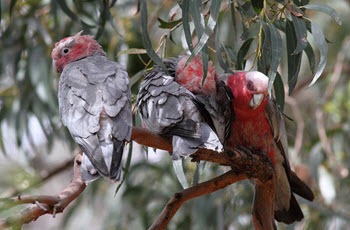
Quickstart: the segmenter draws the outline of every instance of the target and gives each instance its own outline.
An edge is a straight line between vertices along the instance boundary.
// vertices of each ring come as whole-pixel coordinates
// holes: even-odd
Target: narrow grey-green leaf
[[[196,33],[198,38],[198,40],[200,40],[202,36],[204,31],[205,25],[204,17],[202,13],[202,4],[201,0],[194,0],[189,2],[191,2],[190,6]],[[191,54],[186,63],[185,66],[187,66],[190,61],[196,56],[194,55],[193,56],[194,50],[192,50]],[[203,75],[202,83],[205,80],[207,71],[205,68],[205,65],[203,65]],[[208,59],[205,54],[206,53],[202,53],[202,62],[204,63]],[[207,51],[208,54],[208,48],[207,44],[204,44],[204,46],[203,50]],[[198,53],[196,55],[200,52],[195,51]]]
[[[298,79],[298,76],[300,69],[302,54],[302,53],[295,54],[294,55],[293,50],[294,52],[297,46],[297,36],[295,32],[295,28],[293,23],[287,19],[286,24],[286,31],[285,29],[287,48],[288,72],[288,77],[289,95],[291,94],[295,87]]]
[[[261,50],[260,48],[261,55],[258,60],[257,64],[258,68],[258,72],[259,71],[267,75],[270,68],[272,57],[271,37],[270,29],[264,21],[260,21],[261,24],[263,28],[261,40],[262,44],[261,45]]]
[[[278,20],[276,20],[275,19],[274,24],[279,30],[284,31],[286,26],[286,22],[284,21]]]
[[[275,93],[276,101],[279,106],[280,111],[283,113],[285,100],[285,96],[284,85],[281,77],[279,73],[277,71],[275,80],[273,84],[274,85],[274,89]]]
[[[253,8],[257,14],[260,14],[261,10],[262,12],[264,0],[251,0],[251,3]]]
[[[250,46],[251,44],[254,39],[253,38],[249,38],[243,43],[238,52],[237,56],[237,60],[235,66],[236,66],[236,70],[243,70],[245,66],[245,55],[246,57],[248,50],[249,52]]]
[[[245,15],[244,10],[242,6],[239,2],[237,2],[238,6],[238,10],[240,14],[242,20],[241,21],[242,25],[242,29],[243,31],[241,36],[239,37],[243,40],[246,40],[248,38],[249,32],[249,27],[246,25],[249,25],[248,21],[245,19]]]
[[[176,26],[183,21],[182,20],[182,19],[177,20],[173,21],[167,22],[158,17],[158,20],[160,23],[159,27],[165,29],[170,29]]]
[[[325,13],[329,15],[340,25],[342,25],[342,22],[339,15],[334,9],[329,6],[325,4],[318,3],[315,3],[311,4],[303,6],[303,8],[311,10],[319,11]]]
[[[108,18],[109,21],[111,25],[114,30],[121,38],[125,40],[124,36],[120,33],[116,23],[115,19],[111,14],[109,10],[107,10]]]
[[[233,47],[230,46],[225,44],[221,44],[222,47],[227,56],[228,60],[233,63],[236,63],[236,56],[237,56],[233,48]]]
[[[307,30],[306,25],[304,21],[304,19],[300,18],[297,17],[292,14],[292,22],[294,27],[294,31],[296,36],[297,41],[296,47],[293,53],[293,54],[297,54],[303,51],[306,47],[308,43],[307,38]]]
[[[282,49],[282,39],[280,34],[276,27],[271,23],[269,23],[269,24],[271,39],[272,57],[270,69],[269,74],[268,72],[269,82],[268,87],[269,95],[271,95],[271,91],[276,74],[278,66],[280,62]]]
[[[144,47],[146,50],[148,55],[157,65],[161,66],[163,70],[167,73],[168,73],[168,70],[167,69],[158,55],[157,55],[152,46],[152,44],[149,36],[147,27],[148,23],[147,3],[146,0],[141,0],[140,2],[141,20],[142,40]]]
[[[312,81],[309,85],[309,87],[313,85],[321,75],[326,65],[328,52],[328,48],[327,43],[324,36],[322,29],[317,23],[313,22],[311,22],[312,35],[313,35],[315,42],[320,52],[320,58],[319,65],[318,65],[316,73]]]
[[[146,70],[144,69],[142,70],[137,73],[131,78],[129,84],[131,88],[136,82],[138,82],[141,77],[144,76],[145,72],[146,74]]]
[[[129,148],[126,164],[123,171],[124,171],[123,175],[123,179],[122,180],[118,185],[115,191],[114,197],[117,194],[124,182],[127,178],[129,176],[129,172],[131,161],[133,149],[133,144],[132,140],[129,144]]]
[[[115,4],[117,1],[118,0],[112,0],[111,5],[110,3],[110,8],[112,8]]]
[[[119,56],[125,54],[145,54],[148,52],[144,49],[136,48],[132,48],[128,49],[118,52],[117,56]]]
[[[182,10],[182,14],[183,28],[187,45],[190,51],[192,52],[193,50],[192,38],[191,33],[189,22],[189,17],[190,1],[188,0],[184,1],[178,0],[177,1],[180,6]]]
[[[306,54],[308,58],[311,71],[312,71],[313,74],[315,71],[316,64],[315,57],[313,49],[308,41],[308,44],[306,48],[305,47],[304,51]]]
[[[235,10],[234,1],[230,1],[231,18],[232,23],[235,33],[237,30],[236,15]]]
[[[218,17],[221,4],[221,0],[212,0],[211,5],[210,12],[210,16],[206,27],[205,28],[204,33],[200,35],[200,34],[196,33],[200,36],[200,39],[198,43],[191,54],[186,63],[186,66],[207,44],[207,42],[215,27],[217,22]],[[194,1],[197,5],[193,6],[195,13],[196,17],[197,24],[195,21],[195,25],[198,24],[198,20],[200,20],[201,26],[197,25],[196,27],[196,32],[197,30],[197,26],[200,28],[203,26],[204,22],[204,18],[202,14],[202,13],[198,11],[201,10],[201,5],[199,8],[198,3],[202,1]],[[204,50],[204,54],[202,54],[203,64],[203,71],[204,73],[202,82],[206,81],[205,80],[208,64],[206,59],[208,54],[207,50]]]
[[[311,1],[309,0],[293,0],[293,3],[298,6],[302,6],[307,4]]]
[[[11,17],[13,9],[17,1],[18,0],[11,0],[9,8],[9,13],[10,17]],[[1,2],[0,4],[1,6]]]
[[[196,164],[196,169],[193,177],[192,186],[194,186],[198,184],[200,179],[200,175],[201,176],[206,164],[206,161],[200,161],[200,162]]]
[[[56,1],[64,13],[68,16],[74,21],[78,22],[85,26],[89,28],[94,28],[95,26],[90,25],[83,21],[75,14],[70,10],[65,1],[66,0],[56,0]]]
[[[174,170],[178,180],[182,186],[184,188],[182,189],[187,189],[189,187],[188,184],[187,180],[185,176],[183,166],[181,158],[180,160],[176,160],[172,161]]]
[[[223,59],[221,51],[221,44],[219,38],[218,24],[215,28],[215,46],[218,60],[220,65],[226,73],[233,73]]]
[[[201,52],[202,58],[203,71],[202,84],[203,86],[207,75],[209,61],[209,57],[208,48],[206,44]]]
[[[100,10],[100,16],[98,20],[98,29],[95,36],[95,39],[98,40],[102,34],[105,28],[106,21],[108,18],[108,13],[109,9],[107,0],[102,0],[104,1],[99,1],[100,3],[100,7],[99,12]]]

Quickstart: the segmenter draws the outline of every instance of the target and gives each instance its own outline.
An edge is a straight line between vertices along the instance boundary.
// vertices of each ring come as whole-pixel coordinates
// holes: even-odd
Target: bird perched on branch
[[[215,70],[209,62],[208,74],[202,86],[203,68],[202,59],[197,56],[184,68],[184,66],[188,58],[186,55],[179,58],[166,59],[163,61],[168,70],[169,75],[159,66],[155,66],[153,70],[147,73],[141,85],[138,96],[137,102],[142,120],[145,126],[153,132],[159,134],[172,137],[173,152],[172,157],[175,160],[188,156],[196,152],[198,148],[204,148],[216,151],[222,151],[223,147],[217,135],[210,115],[208,111],[197,95],[208,96],[213,92],[216,92],[216,86],[217,76]]]
[[[86,182],[90,182],[102,176],[114,182],[118,181],[121,175],[121,161],[125,142],[130,140],[132,129],[131,98],[128,75],[123,66],[115,62],[108,60],[105,53],[97,42],[90,35],[82,35],[80,32],[74,36],[65,38],[58,42],[52,52],[52,58],[57,71],[60,75],[58,98],[59,102],[59,110],[63,124],[68,128],[75,142],[79,145],[83,152],[82,167],[82,179]]]
[[[274,216],[277,221],[289,224],[295,221],[299,221],[303,218],[303,214],[295,197],[294,193],[310,201],[314,199],[313,193],[307,185],[302,181],[298,177],[291,169],[288,159],[288,148],[286,132],[282,115],[274,99],[268,96],[268,77],[257,71],[251,72],[235,72],[235,75],[231,74],[225,74],[220,77],[232,90],[234,97],[232,103],[235,113],[235,119],[232,124],[232,135],[226,142],[227,147],[249,146],[257,150],[262,151],[270,158],[276,173],[277,185],[274,206]]]

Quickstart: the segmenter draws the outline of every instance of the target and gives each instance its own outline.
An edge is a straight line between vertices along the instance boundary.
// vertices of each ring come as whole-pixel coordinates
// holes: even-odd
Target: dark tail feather
[[[311,201],[314,199],[314,195],[310,188],[297,176],[295,172],[291,171],[290,176],[290,185],[293,192],[302,197],[310,201]]]
[[[296,221],[301,221],[304,217],[301,209],[293,193],[292,192],[290,202],[290,206],[289,210],[276,210],[274,214],[275,218],[278,222],[282,222],[288,224],[290,224]]]
[[[109,176],[112,181],[118,182],[120,179],[121,175],[121,171],[122,167],[121,166],[121,162],[123,154],[124,147],[125,145],[125,141],[118,141],[118,140],[114,138],[113,141],[113,153],[110,171],[110,176]]]

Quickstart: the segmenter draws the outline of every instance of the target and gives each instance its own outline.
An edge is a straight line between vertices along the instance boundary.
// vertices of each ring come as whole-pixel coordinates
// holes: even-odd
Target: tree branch
[[[241,148],[237,149],[228,149],[220,153],[205,149],[200,149],[195,153],[191,155],[192,161],[204,161],[215,162],[225,166],[231,166],[232,171],[216,178],[174,194],[158,217],[148,230],[157,230],[165,228],[173,216],[185,201],[214,192],[236,182],[249,178],[255,179],[255,195],[252,210],[253,222],[256,229],[272,230],[275,229],[274,218],[274,200],[276,187],[276,182],[275,173],[270,161],[266,155],[248,148]],[[133,131],[132,139],[140,144],[169,151],[172,149],[171,142],[165,138],[154,134],[142,128],[137,128],[137,132],[134,133],[135,127]],[[150,140],[146,140],[144,133],[150,136]],[[201,186],[209,184],[212,186]],[[220,184],[214,184],[220,182]]]
[[[230,166],[232,170],[220,176],[187,189],[175,194],[170,200],[150,229],[164,229],[180,207],[187,200],[211,193],[234,183],[248,178],[255,179],[257,187],[253,207],[253,221],[256,229],[273,229],[272,223],[274,223],[273,209],[275,176],[270,160],[266,155],[248,148],[240,148],[236,149],[226,150],[221,153],[205,149],[199,149],[196,153],[191,155],[193,161],[204,161],[215,162],[225,166]],[[0,230],[12,226],[21,226],[26,223],[28,223],[47,213],[53,214],[60,213],[75,199],[79,196],[86,187],[85,183],[81,180],[81,169],[80,165],[81,159],[81,153],[75,158],[74,169],[74,176],[72,181],[66,189],[54,196],[46,195],[31,195],[19,196],[8,199],[1,199],[6,202],[4,207],[9,208],[17,205],[30,203],[35,204],[15,216],[0,221]],[[172,151],[171,139],[153,133],[143,128],[135,127],[133,129],[131,140],[146,146],[165,150]]]
[[[7,228],[11,226],[21,226],[26,223],[30,222],[45,214],[50,213],[54,216],[58,213],[60,213],[74,200],[82,193],[86,186],[81,177],[81,169],[80,164],[82,155],[78,154],[76,157],[74,163],[74,174],[72,182],[62,191],[56,195],[51,196],[47,195],[40,195],[36,196],[34,195],[18,196],[13,198],[7,199],[5,205],[11,207],[15,205],[27,203],[31,203],[36,205],[27,208],[20,213],[15,216],[8,218],[4,220],[0,220],[0,230]]]
[[[235,172],[232,170],[222,175],[210,180],[184,190],[180,192],[174,194],[160,214],[148,230],[158,230],[165,229],[168,224],[172,218],[176,213],[183,203],[188,200],[196,198],[200,196],[206,195],[216,191],[224,188],[232,184],[242,180],[247,179],[246,175]]]

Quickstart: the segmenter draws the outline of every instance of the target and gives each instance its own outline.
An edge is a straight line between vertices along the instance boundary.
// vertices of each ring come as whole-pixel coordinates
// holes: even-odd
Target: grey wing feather
[[[308,200],[312,201],[314,197],[313,193],[309,187],[305,183],[299,179],[295,173],[291,170],[290,165],[288,159],[288,148],[287,137],[283,117],[274,99],[270,97],[267,102],[266,109],[266,117],[270,125],[276,144],[280,151],[284,159],[283,165],[286,173],[290,188],[292,192],[290,195],[289,205],[289,209],[275,210],[275,217],[277,221],[283,222],[289,224],[295,221],[299,221],[303,218],[303,214],[297,201],[293,193],[297,194]]]
[[[283,155],[285,167],[287,166],[286,170],[288,170],[287,175],[289,177],[288,173],[289,175],[290,168],[288,158],[288,147],[286,131],[284,122],[282,114],[279,109],[274,99],[270,97],[267,101],[267,104],[265,108],[266,113],[266,117],[270,125],[273,136],[276,143],[280,150],[282,155]]]
[[[208,96],[196,95],[197,99],[205,106],[205,108],[209,113],[214,126],[214,130],[215,130],[222,144],[225,144],[225,141],[228,140],[231,135],[232,129],[232,122],[234,121],[235,117],[234,109],[232,105],[232,101],[234,98],[233,94],[231,90],[223,81],[219,81],[216,86],[217,90],[215,94],[213,93]]]
[[[216,135],[211,128],[203,123],[203,119],[194,102],[195,95],[180,85],[175,81],[174,76],[168,76],[160,67],[156,66],[153,70],[147,73],[141,85],[138,97],[137,102],[142,120],[148,129],[156,133],[173,137],[173,159],[189,155],[196,151],[199,147],[208,148],[219,151],[223,148]]]
[[[63,123],[69,130],[76,143],[82,148],[91,165],[85,160],[82,167],[87,170],[92,166],[96,169],[99,174],[113,181],[117,181],[121,173],[121,159],[125,140],[129,141],[131,136],[132,126],[131,101],[131,94],[128,83],[128,76],[124,68],[117,63],[109,61],[106,57],[102,56],[96,55],[71,63],[65,67],[60,79],[59,90],[59,106],[61,118]],[[96,177],[85,173],[86,179]]]

